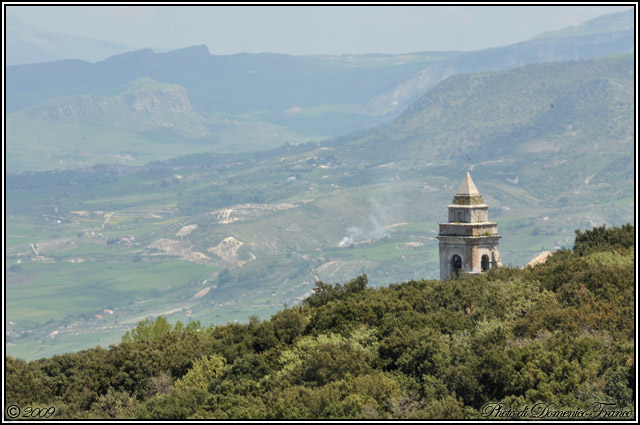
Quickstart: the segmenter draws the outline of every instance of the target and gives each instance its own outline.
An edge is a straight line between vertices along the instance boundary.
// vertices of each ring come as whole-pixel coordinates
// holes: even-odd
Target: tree
[[[138,326],[130,331],[127,331],[122,338],[122,342],[128,341],[132,341],[136,342],[144,340],[156,340],[171,331],[171,326],[165,318],[159,315],[154,322],[149,316],[143,322],[139,322]]]
[[[211,355],[203,357],[195,362],[187,374],[175,382],[174,387],[177,390],[184,390],[189,387],[196,387],[206,390],[210,382],[222,373],[222,371],[226,365],[226,361],[225,358],[217,354],[211,354]]]

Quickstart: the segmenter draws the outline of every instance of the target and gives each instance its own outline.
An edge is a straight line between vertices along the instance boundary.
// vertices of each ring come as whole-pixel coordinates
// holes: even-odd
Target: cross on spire
[[[466,168],[467,174],[470,170],[470,165],[469,161],[470,159],[468,154],[466,154],[465,162],[466,166]]]

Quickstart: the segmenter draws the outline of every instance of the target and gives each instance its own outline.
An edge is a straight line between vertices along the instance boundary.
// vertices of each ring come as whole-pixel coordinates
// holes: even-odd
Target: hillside
[[[569,61],[530,65],[508,71],[463,74],[450,77],[434,87],[404,110],[402,114],[386,126],[364,132],[361,140],[350,135],[347,145],[357,146],[375,155],[392,160],[407,160],[428,161],[435,157],[446,159],[459,157],[462,150],[482,160],[497,156],[549,151],[557,153],[575,152],[577,145],[587,145],[586,150],[609,151],[609,146],[597,142],[607,138],[622,142],[630,135],[632,114],[633,55],[625,55],[617,59],[604,58],[593,60]],[[546,139],[558,140],[552,146],[540,146]],[[630,144],[614,145],[628,152]],[[380,149],[385,142],[390,148]]]
[[[108,96],[82,94],[53,98],[28,107],[7,117],[7,127],[8,171],[13,172],[27,169],[38,170],[55,167],[60,169],[115,162],[130,165],[139,165],[156,160],[165,160],[190,153],[209,151],[246,151],[262,149],[291,138],[295,135],[282,127],[261,123],[226,118],[222,116],[204,116],[194,108],[185,88],[176,84],[160,83],[148,78],[141,78],[119,87],[118,91]],[[247,143],[236,143],[239,135],[247,138]],[[43,146],[42,142],[44,138],[53,142]]]
[[[54,419],[207,419],[497,419],[496,402],[531,419],[550,419],[574,411],[592,419],[634,419],[635,364],[634,359],[634,310],[635,228],[629,224],[618,228],[599,227],[585,232],[577,231],[574,249],[555,252],[546,263],[524,269],[507,267],[477,276],[468,275],[442,282],[420,280],[371,289],[364,275],[338,286],[317,282],[313,294],[296,307],[282,309],[265,322],[253,317],[250,323],[203,327],[197,322],[172,325],[162,318],[142,322],[124,337],[120,344],[28,362],[10,357],[6,358],[6,403],[21,406],[55,406],[45,414]]]
[[[462,164],[467,154],[486,180],[499,181],[523,188],[529,194],[549,205],[550,196],[580,198],[589,184],[597,183],[601,191],[606,187],[617,191],[621,182],[630,184],[633,176],[632,160],[634,149],[633,57],[626,55],[619,58],[560,62],[530,65],[510,71],[466,74],[451,77],[431,89],[388,125],[338,139],[333,145],[354,162],[359,158],[374,164],[408,161],[415,166],[439,165],[451,169],[451,164]]]

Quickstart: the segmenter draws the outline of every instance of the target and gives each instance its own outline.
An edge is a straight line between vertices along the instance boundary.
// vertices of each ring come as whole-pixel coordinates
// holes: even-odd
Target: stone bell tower
[[[468,171],[453,200],[452,204],[448,206],[448,223],[440,224],[438,237],[439,243],[440,267],[440,280],[444,280],[454,275],[458,275],[460,269],[471,274],[481,273],[493,268],[502,266],[498,248],[498,239],[502,236],[498,235],[497,223],[488,221],[488,205],[485,204]]]

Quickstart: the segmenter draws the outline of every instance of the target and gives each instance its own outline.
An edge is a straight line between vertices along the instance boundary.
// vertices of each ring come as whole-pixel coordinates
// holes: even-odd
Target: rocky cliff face
[[[192,108],[186,90],[180,86],[172,86],[165,88],[144,89],[115,97],[103,97],[87,95],[79,95],[60,98],[49,102],[44,106],[35,107],[32,114],[43,119],[52,120],[104,118],[114,114],[120,115],[141,114],[158,114],[173,113],[182,114],[191,112]]]
[[[133,113],[153,113],[160,112],[183,113],[191,112],[192,108],[186,90],[182,87],[178,86],[174,86],[170,88],[162,89],[145,90],[132,93],[122,96],[122,101]]]
[[[42,119],[51,120],[76,119],[103,116],[107,110],[111,109],[115,103],[113,99],[109,99],[86,95],[79,95],[64,98],[51,102],[51,104],[43,107],[37,107],[32,111],[32,115]]]
[[[128,92],[112,97],[104,97],[89,95],[78,95],[55,99],[34,107],[28,114],[33,118],[48,121],[54,121],[108,126],[135,132],[143,132],[161,128],[173,130],[186,137],[197,138],[204,136],[210,132],[202,122],[202,117],[193,110],[186,89],[177,85],[160,85],[154,82],[152,86]]]

